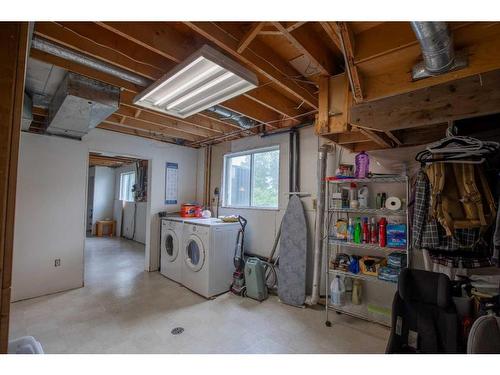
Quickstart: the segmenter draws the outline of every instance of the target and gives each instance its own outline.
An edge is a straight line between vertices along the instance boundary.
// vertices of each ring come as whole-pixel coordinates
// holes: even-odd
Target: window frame
[[[134,184],[135,184],[135,180],[137,176],[135,171],[128,171],[124,172],[121,172],[120,175],[120,181],[119,200],[120,200],[124,202],[135,202],[132,189]],[[134,183],[130,188],[130,192],[132,200],[130,200],[122,199],[125,197],[122,197],[123,189],[122,184],[124,175],[133,175],[134,177]]]
[[[222,203],[221,208],[232,209],[246,209],[259,210],[278,211],[281,203],[280,195],[281,175],[280,176],[281,168],[281,154],[280,145],[271,145],[273,146],[262,147],[224,154],[223,161],[222,186]],[[278,151],[278,200],[276,206],[252,206],[252,199],[254,176],[254,155],[260,153],[269,152],[272,151]],[[228,181],[227,180],[227,167],[228,159],[240,156],[247,156],[250,155],[250,169],[249,192],[249,205],[228,205],[226,190]]]

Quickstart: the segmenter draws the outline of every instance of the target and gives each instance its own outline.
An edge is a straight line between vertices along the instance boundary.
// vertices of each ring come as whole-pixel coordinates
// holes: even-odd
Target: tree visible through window
[[[226,206],[241,207],[274,208],[278,208],[279,174],[279,148],[270,148],[263,150],[256,150],[246,153],[242,153],[225,156],[224,202]]]
[[[126,173],[121,173],[120,178],[120,200],[131,202],[135,201],[134,200],[134,195],[132,190],[135,183],[135,172],[124,172]]]

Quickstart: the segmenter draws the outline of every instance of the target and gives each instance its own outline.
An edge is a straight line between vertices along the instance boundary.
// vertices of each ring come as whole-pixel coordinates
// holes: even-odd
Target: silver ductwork
[[[113,76],[143,87],[150,85],[151,81],[141,76],[120,68],[83,54],[41,38],[34,36],[32,40],[31,48],[33,48],[54,56],[82,65],[89,67],[93,69]]]
[[[461,53],[455,53],[453,39],[452,35],[448,27],[446,22],[411,22],[411,26],[421,46],[423,61],[419,63],[412,68],[412,79],[417,80],[442,74],[453,70],[457,70],[466,67],[468,63],[466,55]]]
[[[317,173],[317,197],[316,218],[313,261],[313,281],[311,295],[306,298],[306,305],[314,305],[318,303],[320,295],[321,262],[323,248],[324,230],[324,220],[326,197],[326,177],[327,157],[332,148],[331,144],[325,144],[320,147],[318,152]]]
[[[215,105],[205,110],[219,115],[222,119],[227,120],[231,120],[235,122],[243,129],[248,129],[255,125],[254,121],[238,113],[225,108],[221,106]]]
[[[62,81],[53,98],[49,106],[49,113],[47,133],[73,138],[79,139],[91,129],[94,128],[118,109],[119,105],[120,92],[119,88],[82,76],[69,72]]]

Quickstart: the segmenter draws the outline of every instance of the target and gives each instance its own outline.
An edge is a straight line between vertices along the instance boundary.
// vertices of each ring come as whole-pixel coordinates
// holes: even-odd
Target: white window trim
[[[281,173],[280,175],[281,159],[281,151],[279,145],[273,145],[266,147],[251,149],[235,152],[224,154],[223,161],[222,186],[222,201],[221,208],[228,209],[243,209],[256,210],[275,211],[279,211],[281,201],[280,194],[280,181]],[[275,150],[279,151],[278,166],[278,201],[277,206],[245,206],[227,205],[226,200],[226,171],[227,159],[233,157],[248,155],[271,151]],[[252,198],[253,170],[253,157],[251,157],[251,161],[250,168],[251,172],[250,179],[250,203]]]

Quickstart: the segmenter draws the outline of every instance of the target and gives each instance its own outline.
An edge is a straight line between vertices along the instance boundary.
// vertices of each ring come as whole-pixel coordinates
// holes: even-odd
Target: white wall
[[[101,166],[95,166],[93,204],[93,232],[95,235],[95,223],[98,221],[113,218],[113,209],[115,190],[115,172],[113,168]]]
[[[264,147],[279,145],[280,151],[279,203],[278,209],[247,209],[219,208],[219,215],[239,214],[248,219],[245,235],[245,248],[247,252],[263,256],[268,256],[288,203],[288,197],[285,193],[289,191],[288,169],[289,137],[288,133],[274,136],[262,138],[258,136],[245,138],[213,146],[212,152],[211,195],[215,187],[220,187],[222,200],[222,177],[224,154]],[[311,196],[302,198],[308,225],[308,280],[311,280],[312,253],[315,212],[313,208],[313,201],[316,197],[317,186],[316,181],[317,152],[319,141],[312,127],[299,130],[301,151],[300,156],[300,191],[311,193]],[[215,206],[212,204],[212,211],[215,215]]]
[[[84,226],[86,210],[87,160],[88,149],[84,143],[61,138],[36,135],[22,132],[21,136],[17,184],[15,230],[13,261],[12,300],[14,301],[83,286],[83,266]],[[61,267],[54,267],[54,262],[57,258],[61,259]]]
[[[175,212],[179,210],[180,203],[194,200],[196,196],[197,176],[197,150],[189,148],[93,128],[80,142],[57,137],[23,133],[21,139],[16,203],[16,231],[14,247],[13,301],[83,286],[83,265],[88,163],[88,151],[109,153],[149,160],[148,177],[149,184],[145,241],[145,270],[157,270],[159,258],[159,219],[157,213],[161,211]],[[166,161],[179,163],[179,205],[164,206],[165,165]],[[53,268],[55,257],[61,258],[61,268]]]

